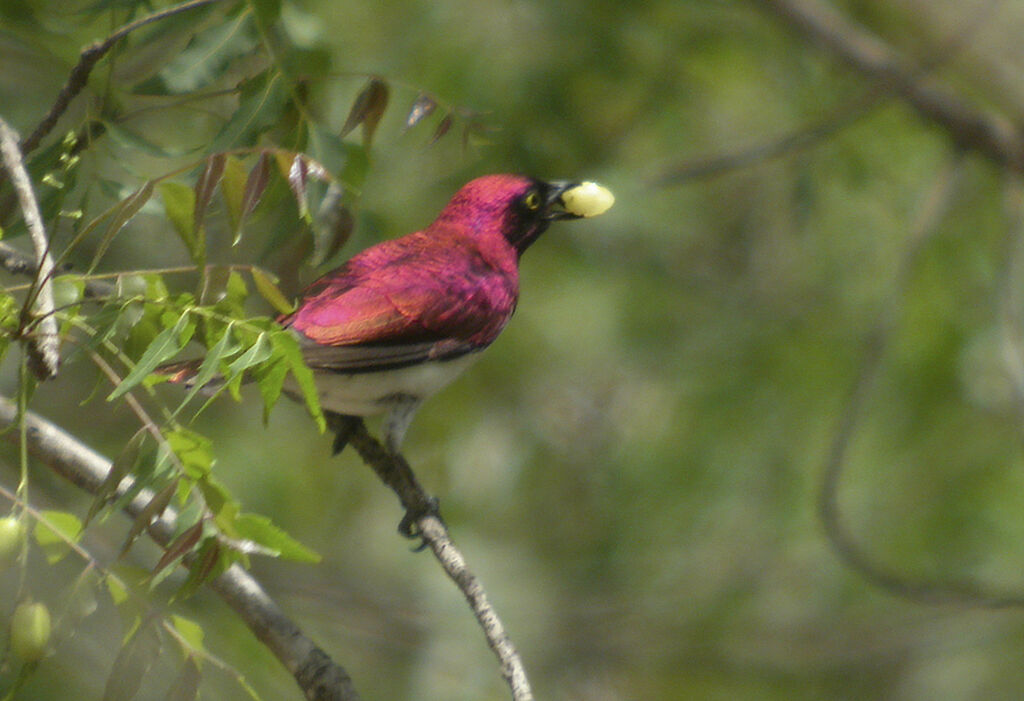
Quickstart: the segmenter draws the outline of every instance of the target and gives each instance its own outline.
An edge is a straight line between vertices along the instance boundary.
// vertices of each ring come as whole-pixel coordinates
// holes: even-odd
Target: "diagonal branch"
[[[348,441],[384,483],[396,493],[407,513],[407,518],[413,517],[417,535],[430,548],[447,575],[451,578],[466,599],[484,633],[487,642],[499,661],[502,675],[511,690],[513,701],[532,701],[534,697],[520,655],[508,635],[481,582],[469,569],[461,552],[452,540],[444,523],[436,514],[436,502],[419,484],[404,457],[388,452],[379,441],[369,434],[362,419],[358,419],[346,428]]]
[[[21,144],[22,151],[27,154],[35,149],[46,135],[52,130],[71,102],[85,87],[94,66],[122,39],[132,32],[146,25],[169,17],[179,13],[214,3],[221,0],[191,0],[178,5],[170,7],[137,20],[123,26],[104,39],[96,42],[82,50],[78,63],[74,66],[51,108],[29,136]]]
[[[30,294],[25,302],[26,308],[34,307],[32,314],[38,322],[28,344],[29,355],[33,372],[39,379],[48,379],[56,376],[59,365],[59,337],[57,321],[54,315],[54,303],[52,287],[53,261],[48,240],[31,182],[23,163],[17,135],[0,117],[0,156],[17,194],[20,206],[35,252],[35,272],[34,295]],[[28,319],[30,315],[23,313],[23,320]]]
[[[275,655],[294,677],[307,698],[313,701],[360,701],[347,672],[318,647],[283,612],[249,573],[236,564],[208,584],[241,618],[263,644]],[[35,414],[30,413],[25,416],[29,452],[60,475],[85,491],[95,493],[103,483],[111,468],[111,462],[57,426]],[[148,530],[153,540],[165,547],[174,538],[174,517],[166,516],[154,521]],[[8,399],[0,397],[0,428],[15,426],[18,420],[18,407]],[[153,498],[152,492],[143,489],[124,509],[132,516],[137,518]],[[20,431],[6,430],[1,433],[6,441],[20,441]]]
[[[1018,172],[1024,171],[1024,136],[1011,121],[999,114],[981,109],[963,100],[949,89],[933,80],[926,80],[923,72],[877,36],[829,7],[814,0],[759,0],[762,4],[785,20],[796,29],[826,48],[857,70],[883,83],[905,100],[922,116],[944,128],[954,143],[961,148],[980,152],[1002,165]]]

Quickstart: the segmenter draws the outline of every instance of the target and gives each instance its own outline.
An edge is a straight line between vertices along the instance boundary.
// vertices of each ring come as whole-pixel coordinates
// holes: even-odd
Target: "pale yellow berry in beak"
[[[605,213],[614,203],[614,195],[606,188],[594,182],[586,181],[562,193],[561,199],[566,211],[580,217],[593,217]]]

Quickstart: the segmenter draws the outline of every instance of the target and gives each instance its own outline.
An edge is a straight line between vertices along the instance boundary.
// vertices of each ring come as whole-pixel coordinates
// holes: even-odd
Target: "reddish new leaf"
[[[153,570],[152,576],[155,576],[177,559],[190,551],[196,544],[199,540],[203,532],[204,523],[201,519],[198,523],[187,529],[180,535],[168,546]]]
[[[440,140],[452,127],[454,121],[452,113],[448,113],[437,126],[431,139],[430,144],[433,144]]]
[[[193,230],[198,233],[202,224],[208,206],[213,197],[223,175],[227,156],[223,153],[216,153],[207,159],[206,165],[195,186],[195,201]]]
[[[133,523],[119,556],[123,557],[137,538],[151,524],[153,520],[159,517],[168,506],[177,489],[177,480],[173,480],[157,493],[141,511]]]
[[[260,156],[248,175],[243,192],[239,229],[242,223],[257,207],[268,185],[270,174],[270,158],[265,150]]]
[[[389,100],[389,90],[386,83],[378,78],[372,78],[357,96],[339,136],[344,137],[362,123],[364,143],[368,145],[372,140],[375,131],[383,115]]]

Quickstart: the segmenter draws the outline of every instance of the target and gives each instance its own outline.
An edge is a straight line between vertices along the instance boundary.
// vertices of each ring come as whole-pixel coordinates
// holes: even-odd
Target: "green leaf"
[[[88,270],[93,270],[105,254],[114,238],[122,229],[141,209],[150,199],[153,193],[154,185],[153,181],[147,181],[144,185],[116,205],[111,211],[111,217],[104,235],[98,246]]]
[[[269,358],[272,352],[271,344],[267,340],[267,332],[260,332],[255,341],[245,352],[231,363],[228,367],[228,375],[233,378],[239,376],[247,369]]]
[[[141,688],[143,678],[159,655],[161,645],[157,627],[152,616],[142,623],[121,649],[115,660],[106,684],[103,701],[129,701],[135,697]]]
[[[109,573],[103,580],[106,585],[112,601],[117,606],[119,606],[128,600],[128,591],[124,583],[119,578]]]
[[[180,461],[186,477],[192,480],[201,480],[208,476],[212,468],[214,460],[211,440],[202,435],[189,429],[181,427],[177,427],[165,433],[165,437],[170,448]]]
[[[281,8],[281,0],[252,0],[252,5],[261,23],[266,27],[276,22],[280,16]]]
[[[239,509],[238,504],[230,495],[225,487],[213,477],[209,475],[203,479],[197,482],[207,506],[213,514],[218,527],[230,535],[234,535],[233,523]]]
[[[189,340],[195,328],[188,313],[184,313],[178,319],[174,326],[161,331],[149,345],[135,366],[107,398],[109,402],[121,396],[143,381],[157,366],[171,358],[179,352]]]
[[[250,513],[243,513],[236,518],[235,525],[240,537],[254,542],[263,548],[283,558],[301,562],[314,563],[320,562],[322,558],[318,553],[300,543],[264,516]]]
[[[83,527],[79,518],[73,514],[61,511],[49,510],[40,513],[40,518],[37,522],[34,529],[34,537],[49,563],[53,564],[61,560],[69,551],[71,543],[77,543],[80,539]]]
[[[225,329],[220,339],[207,353],[198,371],[192,381],[193,385],[186,394],[178,408],[179,411],[183,407],[214,378],[219,369],[221,361],[239,352],[240,346],[232,341],[232,333],[233,323],[229,323]]]
[[[166,214],[189,253],[194,262],[199,259],[196,233],[194,228],[195,212],[195,193],[193,189],[181,183],[171,182],[164,182],[159,185],[161,198],[164,204]]]
[[[289,302],[276,285],[275,282],[268,273],[259,267],[253,266],[250,270],[255,286],[260,294],[276,311],[286,314],[294,310],[295,305]]]
[[[191,620],[178,615],[171,615],[171,622],[175,629],[192,650],[186,650],[186,654],[192,654],[196,652],[204,652],[204,632],[201,626],[197,623]]]
[[[247,177],[246,169],[241,160],[234,156],[227,156],[221,181],[220,187],[229,219],[231,230],[236,233],[236,237],[240,234],[246,181]],[[235,239],[234,244],[239,243]]]
[[[298,340],[289,332],[283,329],[271,335],[271,341],[275,350],[283,356],[299,387],[309,413],[316,422],[321,433],[326,430],[326,424],[319,401],[319,397],[312,372],[304,362]]]
[[[135,433],[111,464],[111,468],[96,493],[94,500],[84,522],[88,523],[116,493],[118,487],[122,481],[136,466],[149,433],[147,427],[142,427]]]
[[[267,423],[272,409],[281,395],[288,370],[288,363],[282,358],[278,358],[275,362],[266,364],[254,371],[263,403],[263,422]]]
[[[178,677],[168,691],[163,701],[193,701],[198,698],[198,689],[201,678],[200,670],[194,655],[188,653]]]
[[[119,557],[123,557],[135,541],[152,522],[160,517],[169,504],[177,489],[177,480],[173,480],[154,495],[134,520],[124,543],[121,549]]]
[[[275,69],[269,69],[261,74],[240,84],[240,97],[237,109],[222,129],[211,146],[211,151],[223,151],[241,145],[250,145],[258,142],[258,137],[261,132],[278,124],[290,97],[288,82]]]

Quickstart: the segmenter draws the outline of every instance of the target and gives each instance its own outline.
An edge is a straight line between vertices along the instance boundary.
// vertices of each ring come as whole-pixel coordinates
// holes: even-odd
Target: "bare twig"
[[[349,428],[348,441],[384,483],[394,491],[408,514],[414,515],[417,534],[428,545],[446,573],[463,594],[483,631],[488,644],[499,660],[502,675],[509,687],[514,701],[530,701],[534,698],[521,658],[491,603],[481,582],[469,569],[461,552],[452,540],[444,523],[436,514],[436,502],[420,485],[408,464],[401,455],[388,452],[379,441],[369,434],[362,420],[358,419]]]
[[[210,583],[210,587],[233,608],[261,642],[266,645],[295,678],[307,699],[318,701],[358,701],[359,697],[346,671],[319,648],[290,620],[250,574],[236,564]],[[99,490],[111,468],[111,462],[55,425],[33,413],[26,415],[28,448],[31,454],[83,490],[94,494]],[[150,526],[149,533],[158,544],[167,545],[174,537],[174,517],[168,512]],[[0,396],[0,427],[13,426],[18,419],[17,406],[9,400]],[[150,490],[143,490],[124,508],[131,517],[138,517],[154,497]],[[21,437],[19,431],[5,431],[1,433],[7,441],[17,442]],[[128,489],[127,477],[122,489]]]
[[[78,62],[73,68],[50,110],[21,145],[22,152],[27,154],[35,149],[46,135],[50,132],[67,109],[71,101],[75,97],[85,88],[92,70],[97,62],[101,59],[123,38],[132,32],[146,25],[169,17],[179,13],[221,1],[222,0],[192,0],[157,12],[123,26],[101,41],[96,42],[82,50]]]
[[[829,7],[814,0],[759,0],[797,29],[830,50],[854,68],[889,86],[891,91],[903,98],[925,118],[942,126],[955,144],[961,148],[980,152],[1002,165],[1018,172],[1024,171],[1024,136],[1011,121],[999,114],[970,105],[948,89],[925,77],[923,72],[875,35]]]
[[[0,155],[18,197],[20,208],[33,244],[36,267],[34,295],[30,294],[25,304],[33,306],[32,313],[37,323],[34,332],[28,336],[28,348],[33,372],[40,379],[48,379],[56,376],[59,366],[59,335],[57,321],[54,315],[54,304],[52,288],[53,259],[50,254],[49,243],[29,176],[25,169],[19,149],[17,134],[0,117]],[[23,319],[29,318],[29,314],[23,314]]]
[[[681,185],[691,180],[711,178],[812,147],[865,117],[892,97],[897,89],[887,81],[876,81],[864,93],[846,101],[824,118],[763,143],[714,156],[693,158],[668,168],[649,180],[650,186],[661,187]],[[956,35],[931,52],[930,56],[920,62],[915,79],[920,80],[955,57],[990,16],[990,10],[1005,0],[990,0],[983,11],[974,11],[969,19],[959,27]]]
[[[842,105],[826,117],[813,124],[799,128],[774,140],[748,148],[714,156],[693,159],[671,167],[650,180],[650,186],[661,187],[680,185],[691,180],[713,177],[773,159],[811,146],[831,136],[857,121],[878,105],[885,92],[880,89],[874,88]]]
[[[908,247],[900,262],[894,289],[875,326],[868,336],[860,365],[828,454],[819,499],[819,514],[828,539],[837,555],[848,565],[874,584],[891,593],[912,600],[933,603],[962,603],[996,608],[1024,605],[1024,595],[988,591],[976,582],[919,580],[886,568],[862,548],[844,526],[839,509],[838,492],[848,449],[859,422],[863,406],[875,383],[887,345],[897,318],[911,273],[924,245],[938,228],[953,198],[962,166],[961,153],[943,170],[925,197],[909,238]]]

